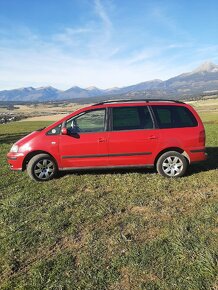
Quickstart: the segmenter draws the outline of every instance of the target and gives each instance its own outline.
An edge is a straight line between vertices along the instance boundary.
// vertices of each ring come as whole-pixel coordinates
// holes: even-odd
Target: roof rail
[[[109,103],[114,103],[131,102],[145,102],[147,103],[152,102],[171,102],[184,104],[182,103],[185,103],[177,100],[163,99],[122,99],[124,100],[120,99],[113,99],[115,100],[111,100],[103,101],[92,105],[94,106],[101,105]]]

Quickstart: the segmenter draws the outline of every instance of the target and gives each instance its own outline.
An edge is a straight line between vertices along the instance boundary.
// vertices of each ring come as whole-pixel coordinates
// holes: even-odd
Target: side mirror
[[[67,129],[68,128],[62,128],[61,131],[62,136],[63,135],[67,135],[68,134]]]

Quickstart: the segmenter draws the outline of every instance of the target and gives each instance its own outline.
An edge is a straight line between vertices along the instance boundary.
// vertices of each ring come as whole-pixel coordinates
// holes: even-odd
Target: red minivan
[[[51,180],[60,170],[69,170],[105,168],[144,167],[155,167],[160,174],[167,177],[179,177],[184,175],[189,164],[205,160],[207,156],[205,152],[205,131],[201,119],[193,108],[189,105],[179,101],[163,100],[114,100],[103,102],[86,107],[76,111],[44,129],[35,131],[16,142],[7,155],[8,161],[12,170],[26,170],[32,179],[39,181]]]

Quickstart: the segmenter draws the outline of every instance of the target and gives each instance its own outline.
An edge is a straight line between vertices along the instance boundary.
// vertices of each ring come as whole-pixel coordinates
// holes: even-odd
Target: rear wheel
[[[157,162],[157,170],[160,175],[167,177],[180,177],[184,175],[187,169],[188,164],[186,158],[181,154],[175,151],[169,151],[160,156]]]
[[[29,162],[27,166],[27,172],[31,179],[38,181],[46,181],[51,179],[56,175],[57,171],[57,166],[55,161],[50,155],[46,154],[37,154],[39,155],[35,155]]]

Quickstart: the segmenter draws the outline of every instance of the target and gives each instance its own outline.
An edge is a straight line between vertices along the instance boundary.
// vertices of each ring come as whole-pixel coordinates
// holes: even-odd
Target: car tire
[[[180,177],[184,175],[187,169],[188,165],[187,159],[181,154],[175,151],[168,151],[160,156],[157,162],[157,163],[156,167],[159,174],[165,177],[174,178]]]
[[[30,178],[36,181],[46,181],[50,180],[56,176],[58,169],[56,162],[50,155],[46,154],[38,154],[33,157],[30,160],[27,165],[27,172]]]

